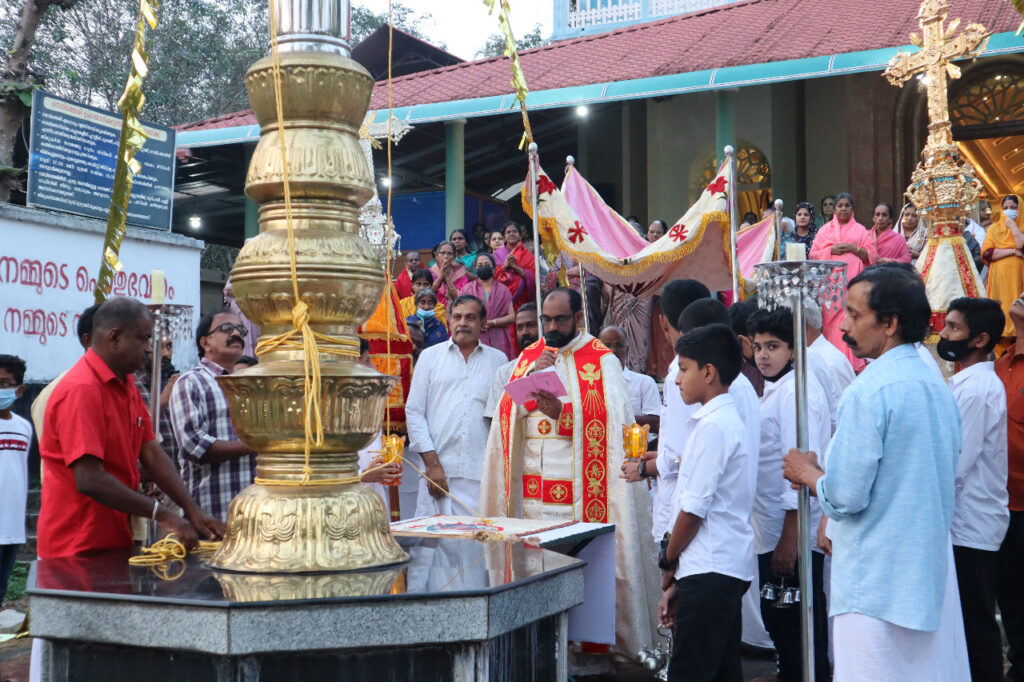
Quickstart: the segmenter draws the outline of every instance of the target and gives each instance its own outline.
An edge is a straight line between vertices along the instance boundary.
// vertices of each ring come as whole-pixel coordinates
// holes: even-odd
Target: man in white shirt
[[[847,357],[822,334],[823,323],[821,309],[814,301],[806,300],[804,306],[804,318],[806,330],[808,369],[810,375],[814,376],[825,390],[830,416],[830,430],[834,433],[839,401],[846,388],[857,377]]]
[[[516,312],[514,324],[516,337],[516,342],[519,349],[524,349],[539,340],[537,304],[533,302],[526,302]],[[513,371],[518,361],[518,356],[502,365],[495,373],[492,380],[485,409],[485,417],[493,420],[499,402],[503,394],[505,385],[509,383]]]
[[[633,371],[626,367],[627,333],[620,327],[611,325],[604,328],[599,335],[599,340],[609,348],[620,362],[623,368],[623,374],[628,386],[634,417],[637,424],[650,426],[650,434],[657,434],[659,429],[661,401],[656,384],[653,378]]]
[[[492,376],[507,359],[503,353],[479,342],[486,311],[484,303],[474,296],[462,295],[453,302],[449,317],[452,338],[422,351],[415,369],[406,406],[407,426],[411,449],[420,452],[428,480],[420,478],[416,516],[439,514],[466,514],[466,507],[475,511],[478,503],[483,466],[483,459],[489,428],[484,411]]]
[[[985,298],[957,298],[950,303],[936,351],[943,360],[960,363],[961,370],[949,380],[961,415],[962,445],[957,464],[952,528],[953,548],[972,681],[977,682],[1000,682],[1003,678],[1003,660],[1000,629],[995,617],[997,569],[997,555],[1009,524],[1007,409],[1005,389],[988,357],[1001,336],[1006,321],[999,302]]]
[[[679,369],[676,384],[685,403],[696,408],[688,424],[690,433],[679,469],[676,490],[673,498],[674,526],[658,562],[665,575],[665,592],[658,609],[662,626],[675,626],[675,643],[668,671],[668,680],[719,680],[723,682],[739,682],[743,679],[740,660],[741,603],[753,577],[753,533],[749,521],[754,496],[755,456],[746,447],[746,430],[728,388],[740,373],[742,354],[740,343],[729,326],[714,324],[690,331],[675,344]]]

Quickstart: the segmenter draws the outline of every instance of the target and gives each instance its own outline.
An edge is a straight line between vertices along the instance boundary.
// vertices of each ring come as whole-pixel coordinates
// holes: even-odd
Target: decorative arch
[[[746,140],[740,139],[738,143],[737,156],[737,166],[738,206],[740,216],[749,211],[759,214],[767,206],[770,199],[771,179],[771,167],[766,155],[760,148]],[[703,162],[699,161],[694,164],[690,174],[690,197],[699,196],[706,186],[715,179],[718,168],[718,164],[713,145],[703,156]]]

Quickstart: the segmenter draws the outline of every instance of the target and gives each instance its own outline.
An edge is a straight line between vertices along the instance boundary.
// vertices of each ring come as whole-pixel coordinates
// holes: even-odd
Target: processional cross
[[[958,59],[974,58],[983,50],[991,34],[981,24],[970,23],[963,32],[953,38],[960,24],[959,18],[944,27],[948,9],[948,0],[925,0],[920,7],[917,16],[923,34],[910,33],[911,43],[922,48],[919,52],[911,54],[899,52],[889,63],[883,74],[891,84],[899,87],[916,74],[925,74],[928,97],[930,139],[941,133],[937,128],[943,124],[951,142],[951,133],[948,119],[947,76],[951,79],[959,78],[962,72],[953,62]]]
[[[929,117],[928,138],[922,153],[922,161],[913,172],[906,194],[928,226],[927,241],[917,262],[932,309],[932,327],[929,342],[937,340],[948,305],[954,297],[982,295],[982,284],[963,238],[963,222],[968,207],[977,201],[981,186],[971,165],[963,160],[953,139],[948,107],[948,79],[957,79],[961,73],[953,60],[977,57],[984,49],[990,34],[981,24],[970,23],[964,31],[954,37],[960,24],[959,18],[944,27],[948,9],[948,0],[923,0],[917,15],[923,35],[912,33],[909,40],[922,49],[914,54],[896,53],[883,74],[893,86],[900,87],[915,75],[923,74],[927,91]]]

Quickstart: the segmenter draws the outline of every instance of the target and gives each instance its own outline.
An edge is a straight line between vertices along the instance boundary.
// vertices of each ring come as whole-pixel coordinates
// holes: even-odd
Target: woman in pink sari
[[[437,298],[437,303],[447,306],[449,300],[454,300],[459,294],[461,290],[469,281],[463,263],[455,259],[455,249],[449,241],[443,241],[433,248],[435,262],[430,268],[435,278],[432,286]]]
[[[893,229],[893,207],[886,203],[880,203],[875,208],[873,216],[873,226],[872,231],[876,239],[877,263],[899,262],[911,263],[912,256],[905,238],[897,231]]]
[[[486,318],[480,338],[481,343],[501,351],[510,359],[514,358],[510,329],[515,319],[512,296],[508,289],[495,281],[494,276],[496,268],[492,255],[485,252],[476,253],[475,269],[477,274],[477,280],[469,282],[459,293],[475,296],[485,302]]]
[[[506,287],[512,295],[515,309],[518,310],[521,305],[535,298],[535,284],[534,273],[535,261],[534,256],[523,244],[521,227],[516,223],[510,222],[506,224],[504,233],[505,241],[504,249],[508,250],[503,262],[495,274],[495,279]],[[499,261],[499,254],[495,252],[495,260]]]
[[[877,248],[875,239],[872,233],[854,219],[854,199],[849,193],[839,193],[836,198],[835,209],[832,219],[820,228],[815,237],[809,252],[809,258],[813,260],[838,260],[847,263],[847,281],[851,280],[868,265],[874,264],[877,260]],[[823,332],[828,339],[847,356],[856,372],[860,372],[866,365],[866,361],[855,357],[842,338],[843,335],[839,328],[845,316],[845,308],[824,311],[824,327]]]

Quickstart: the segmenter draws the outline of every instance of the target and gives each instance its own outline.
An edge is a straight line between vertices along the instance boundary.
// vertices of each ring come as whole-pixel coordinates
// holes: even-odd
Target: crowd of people
[[[413,513],[497,516],[616,524],[616,652],[630,656],[654,641],[657,626],[675,628],[669,680],[741,680],[740,634],[750,618],[768,632],[778,658],[777,682],[803,679],[799,607],[784,608],[798,582],[801,551],[810,551],[815,672],[819,680],[1003,680],[1003,651],[997,608],[1009,646],[1010,680],[1024,680],[1024,589],[1019,578],[1024,536],[1024,334],[995,359],[1007,332],[1024,323],[1024,280],[1011,286],[999,264],[1009,260],[1024,277],[1024,237],[1016,223],[1016,197],[1007,197],[983,240],[990,292],[994,278],[1010,298],[957,299],[950,304],[936,351],[959,369],[947,383],[923,340],[933,317],[922,280],[911,264],[920,223],[910,205],[893,233],[893,208],[879,203],[871,231],[854,221],[852,196],[837,194],[823,223],[810,204],[798,204],[789,239],[805,245],[811,258],[839,258],[851,267],[846,306],[838,313],[807,303],[807,451],[797,449],[794,317],[789,309],[761,311],[753,300],[735,302],[694,280],[672,280],[654,301],[612,290],[563,255],[546,276],[538,311],[533,253],[514,221],[499,232],[458,230],[433,250],[431,264],[412,251],[396,281],[402,313],[421,334],[406,406],[408,446],[425,464]],[[151,520],[189,544],[223,536],[229,502],[255,478],[255,451],[237,437],[217,377],[251,365],[252,325],[230,306],[200,318],[195,338],[200,363],[182,373],[172,366],[169,347],[151,349],[152,318],[144,305],[124,297],[83,310],[77,329],[84,356],[42,392],[32,408],[44,477],[37,550],[41,559],[133,545],[132,516]],[[23,389],[25,363],[13,355],[0,355],[0,589],[23,537],[30,426],[10,411]],[[554,372],[565,394],[538,389],[520,404],[504,389],[508,383],[541,372]],[[155,434],[147,410],[153,352],[163,354],[161,403],[169,415]],[[813,547],[800,548],[797,537],[797,490],[803,485],[812,492]],[[382,466],[369,447],[359,455],[367,483],[389,483],[402,475],[401,465]],[[622,427],[635,423],[650,428],[649,451],[637,459],[625,458]],[[651,241],[665,234],[665,223],[653,220],[646,233]],[[362,343],[360,362],[369,363],[369,343]]]

